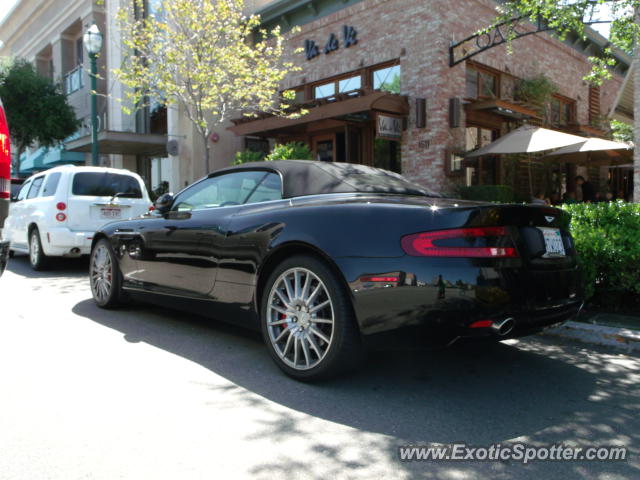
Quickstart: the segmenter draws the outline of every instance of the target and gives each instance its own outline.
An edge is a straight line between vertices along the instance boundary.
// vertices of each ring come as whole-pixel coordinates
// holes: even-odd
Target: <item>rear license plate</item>
[[[119,208],[101,208],[100,210],[100,214],[101,218],[108,219],[117,219],[121,218],[121,209]]]
[[[550,228],[538,227],[543,234],[545,245],[546,253],[542,256],[546,258],[553,257],[562,257],[566,256],[566,254],[560,230],[558,229]]]

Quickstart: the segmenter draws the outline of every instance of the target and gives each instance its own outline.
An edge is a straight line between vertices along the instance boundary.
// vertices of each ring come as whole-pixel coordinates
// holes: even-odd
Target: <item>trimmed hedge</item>
[[[480,201],[506,203],[510,203],[514,201],[514,192],[512,187],[505,185],[479,185],[475,186],[471,186],[461,187],[459,192],[462,199]]]
[[[572,214],[571,230],[579,257],[579,261],[585,274],[587,298],[592,298],[592,303],[609,307],[618,307],[637,302],[640,297],[640,204],[619,202],[609,203],[604,202],[592,204],[578,204],[564,205],[563,209]]]

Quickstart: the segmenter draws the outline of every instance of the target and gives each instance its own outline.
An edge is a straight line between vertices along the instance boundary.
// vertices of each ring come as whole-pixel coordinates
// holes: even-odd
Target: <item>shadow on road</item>
[[[48,259],[48,265],[46,269],[42,271],[36,271],[31,268],[28,256],[24,254],[20,254],[16,253],[10,260],[7,266],[7,270],[21,276],[28,278],[52,278],[82,276],[88,277],[89,265],[89,257],[85,256],[77,258],[71,258],[53,257]]]
[[[149,305],[133,305],[121,310],[109,311],[98,309],[90,299],[74,305],[74,313],[121,332],[128,342],[145,342],[199,364],[234,383],[224,388],[238,404],[271,412],[262,428],[246,439],[269,437],[275,442],[293,434],[302,434],[300,420],[278,408],[275,418],[270,403],[250,395],[248,391],[296,411],[351,427],[360,431],[381,433],[393,438],[377,450],[371,445],[371,458],[362,458],[363,464],[376,461],[375,451],[383,450],[395,457],[398,444],[463,442],[482,446],[517,438],[549,444],[574,440],[602,445],[618,443],[620,438],[636,446],[639,438],[636,422],[640,412],[637,403],[638,387],[628,388],[633,376],[625,370],[605,367],[598,351],[586,352],[575,347],[560,347],[548,340],[536,339],[514,345],[500,344],[469,346],[444,350],[374,351],[362,369],[346,377],[319,384],[300,384],[283,375],[272,362],[257,333],[180,312],[172,312]],[[255,470],[256,474],[277,473],[289,475],[309,474],[309,465],[294,458],[282,458]],[[461,472],[476,473],[474,464],[408,464],[398,462],[399,470],[417,470],[426,478],[436,477],[454,466]],[[564,463],[557,467],[567,478],[583,476],[584,464]],[[501,478],[516,478],[504,463],[485,464],[488,473],[501,472]],[[527,478],[544,475],[543,463],[527,466]],[[638,473],[637,465],[623,464],[623,473]],[[609,470],[620,463],[598,465],[600,474]],[[340,462],[336,452],[336,468],[351,468],[349,462]],[[331,454],[331,446],[318,444],[314,448]]]

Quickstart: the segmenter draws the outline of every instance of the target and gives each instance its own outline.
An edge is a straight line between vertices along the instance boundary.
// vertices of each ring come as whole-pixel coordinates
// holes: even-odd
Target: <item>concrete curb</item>
[[[570,321],[558,327],[544,331],[542,334],[573,339],[586,343],[616,347],[628,351],[640,351],[640,331],[631,330],[623,328],[609,327],[600,325],[583,323],[573,321]]]

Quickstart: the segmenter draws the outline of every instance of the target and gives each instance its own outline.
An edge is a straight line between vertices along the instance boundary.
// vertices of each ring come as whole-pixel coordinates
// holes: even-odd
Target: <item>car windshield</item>
[[[124,194],[131,198],[142,198],[142,194],[139,182],[135,177],[128,175],[118,174],[106,172],[81,172],[74,175],[72,187],[72,194],[79,196],[100,196],[111,197],[119,193]]]

